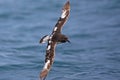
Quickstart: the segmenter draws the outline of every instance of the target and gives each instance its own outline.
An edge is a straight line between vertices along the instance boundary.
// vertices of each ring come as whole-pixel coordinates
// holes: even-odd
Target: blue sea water
[[[71,44],[68,43],[57,45],[55,59],[55,61],[49,74],[45,80],[120,80],[120,0],[70,0],[71,4],[71,10],[69,19],[65,25],[62,32],[68,36],[71,42]],[[0,80],[39,80],[39,74],[42,69],[44,64],[46,44],[38,44],[41,37],[47,34],[50,34],[56,22],[61,14],[61,9],[66,0],[0,0]]]

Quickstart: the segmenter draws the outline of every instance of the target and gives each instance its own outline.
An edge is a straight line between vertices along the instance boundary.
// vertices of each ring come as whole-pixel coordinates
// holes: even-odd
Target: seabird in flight
[[[67,20],[69,16],[70,12],[70,4],[69,0],[65,3],[65,4],[62,9],[62,13],[55,26],[50,36],[46,35],[40,40],[40,43],[44,43],[47,42],[48,44],[47,45],[45,59],[45,63],[43,69],[40,74],[40,78],[41,80],[45,80],[45,79],[49,72],[54,61],[55,51],[56,45],[59,43],[71,42],[69,41],[67,36],[61,33],[62,28],[65,23]]]

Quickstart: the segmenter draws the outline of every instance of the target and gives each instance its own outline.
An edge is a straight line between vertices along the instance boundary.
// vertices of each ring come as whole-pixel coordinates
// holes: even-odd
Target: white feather
[[[57,27],[55,27],[54,30],[55,32],[57,29]]]
[[[50,62],[50,60],[49,60],[45,63],[44,68],[45,69],[47,69],[48,65]]]
[[[44,43],[48,41],[49,37],[48,35],[44,37],[41,43]]]
[[[51,47],[52,46],[48,45],[47,49],[48,51]]]
[[[62,12],[61,18],[65,18],[66,16],[66,10],[63,10],[63,14]]]

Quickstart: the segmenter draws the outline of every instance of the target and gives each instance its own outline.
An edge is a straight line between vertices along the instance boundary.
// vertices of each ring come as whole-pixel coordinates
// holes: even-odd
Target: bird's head
[[[60,39],[57,41],[61,43],[69,42],[70,44],[70,42],[67,36],[63,35],[61,35]]]

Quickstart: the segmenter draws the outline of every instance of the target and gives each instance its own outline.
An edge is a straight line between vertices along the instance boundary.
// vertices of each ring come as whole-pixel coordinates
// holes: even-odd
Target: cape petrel
[[[62,9],[62,13],[55,26],[50,36],[46,35],[40,40],[40,43],[43,43],[48,42],[46,50],[45,61],[45,63],[43,69],[40,74],[40,78],[41,80],[45,80],[46,77],[48,73],[49,72],[52,65],[54,61],[55,51],[55,50],[57,43],[61,43],[70,42],[68,39],[68,37],[63,34],[61,34],[61,30],[64,24],[67,20],[69,16],[70,12],[70,4],[69,0],[65,3],[65,4]]]

